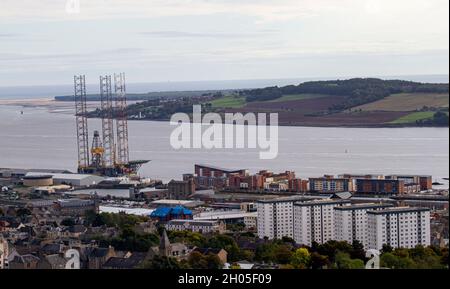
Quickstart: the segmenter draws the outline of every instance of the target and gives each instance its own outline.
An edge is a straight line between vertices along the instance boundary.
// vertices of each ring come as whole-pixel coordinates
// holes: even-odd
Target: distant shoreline
[[[27,108],[46,108],[51,113],[63,113],[60,111],[68,111],[74,108],[73,102],[63,101],[59,101],[52,98],[41,98],[35,99],[16,99],[0,100],[0,106],[17,106]],[[361,125],[329,124],[315,124],[301,123],[297,124],[287,123],[279,123],[278,126],[289,127],[301,127],[334,128],[448,128],[448,126],[420,126],[412,124],[385,124]],[[129,121],[146,121],[169,122],[171,119],[129,119]],[[90,101],[88,104],[88,109],[94,109],[99,106],[99,101]]]

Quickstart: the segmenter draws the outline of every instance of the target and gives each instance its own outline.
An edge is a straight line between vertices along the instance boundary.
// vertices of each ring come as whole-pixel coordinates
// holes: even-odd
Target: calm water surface
[[[253,172],[264,168],[275,171],[294,170],[299,177],[319,176],[325,174],[353,173],[410,174],[432,174],[434,179],[443,182],[442,178],[449,176],[449,128],[321,128],[299,127],[279,127],[279,154],[275,160],[259,160],[259,150],[201,150],[175,150],[170,147],[169,137],[173,128],[166,122],[129,121],[130,159],[152,159],[140,171],[141,175],[164,180],[179,179],[183,173],[193,172],[194,163],[203,163],[232,168],[246,168]],[[72,115],[65,113],[49,113],[46,108],[23,108],[12,106],[0,106],[0,167],[31,168],[50,168],[75,170],[77,161],[75,129],[75,120]],[[89,120],[90,135],[96,129],[100,128],[100,120]]]

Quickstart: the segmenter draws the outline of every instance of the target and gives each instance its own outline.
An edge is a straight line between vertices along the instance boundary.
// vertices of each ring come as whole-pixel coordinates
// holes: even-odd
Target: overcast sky
[[[0,86],[51,84],[71,84],[73,74],[86,74],[92,83],[102,74],[125,71],[129,82],[144,82],[278,78],[366,76],[433,74],[449,74],[449,0],[152,0],[80,0],[80,13],[68,13],[66,5],[69,0],[0,0]]]

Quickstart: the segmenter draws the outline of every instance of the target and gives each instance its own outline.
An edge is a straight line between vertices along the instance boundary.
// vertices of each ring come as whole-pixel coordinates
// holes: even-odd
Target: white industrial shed
[[[104,178],[99,176],[94,175],[82,174],[76,174],[56,173],[44,173],[48,175],[52,175],[54,185],[66,184],[74,186],[84,187],[88,186],[95,185],[104,180]],[[40,172],[30,172],[25,175],[28,176],[33,176],[45,174]]]

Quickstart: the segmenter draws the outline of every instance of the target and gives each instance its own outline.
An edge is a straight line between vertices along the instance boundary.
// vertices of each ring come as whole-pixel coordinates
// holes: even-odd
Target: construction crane
[[[114,176],[131,175],[136,174],[140,167],[150,161],[146,160],[129,160],[128,134],[127,109],[125,82],[125,73],[114,74],[114,98],[112,92],[111,75],[100,76],[101,115],[102,123],[102,134],[101,139],[99,131],[94,131],[93,139],[91,149],[89,150],[88,130],[86,96],[85,75],[74,76],[74,92],[76,112],[78,154],[78,173],[85,173],[109,176]],[[114,118],[116,121],[117,144],[115,141],[114,134]]]
[[[103,147],[100,139],[100,135],[98,131],[94,131],[93,139],[91,149],[91,162],[90,166],[94,168],[99,169],[105,167],[104,162],[104,155],[105,151],[104,147]]]
[[[116,163],[115,148],[114,136],[113,117],[113,101],[111,79],[110,74],[105,76],[100,76],[100,90],[101,102],[102,124],[102,136],[104,152],[103,159],[105,169],[106,168],[114,168]]]
[[[75,105],[76,125],[77,133],[78,155],[78,172],[83,173],[89,166],[89,155],[88,132],[87,119],[86,112],[87,114],[86,101],[86,94],[85,77],[83,74],[78,76],[74,76],[74,91]]]
[[[128,133],[127,112],[126,113],[127,105],[126,99],[125,76],[123,72],[118,74],[114,74],[115,92],[115,99],[117,118],[116,116],[117,138],[117,154],[118,152],[117,164],[124,165],[129,163]]]

